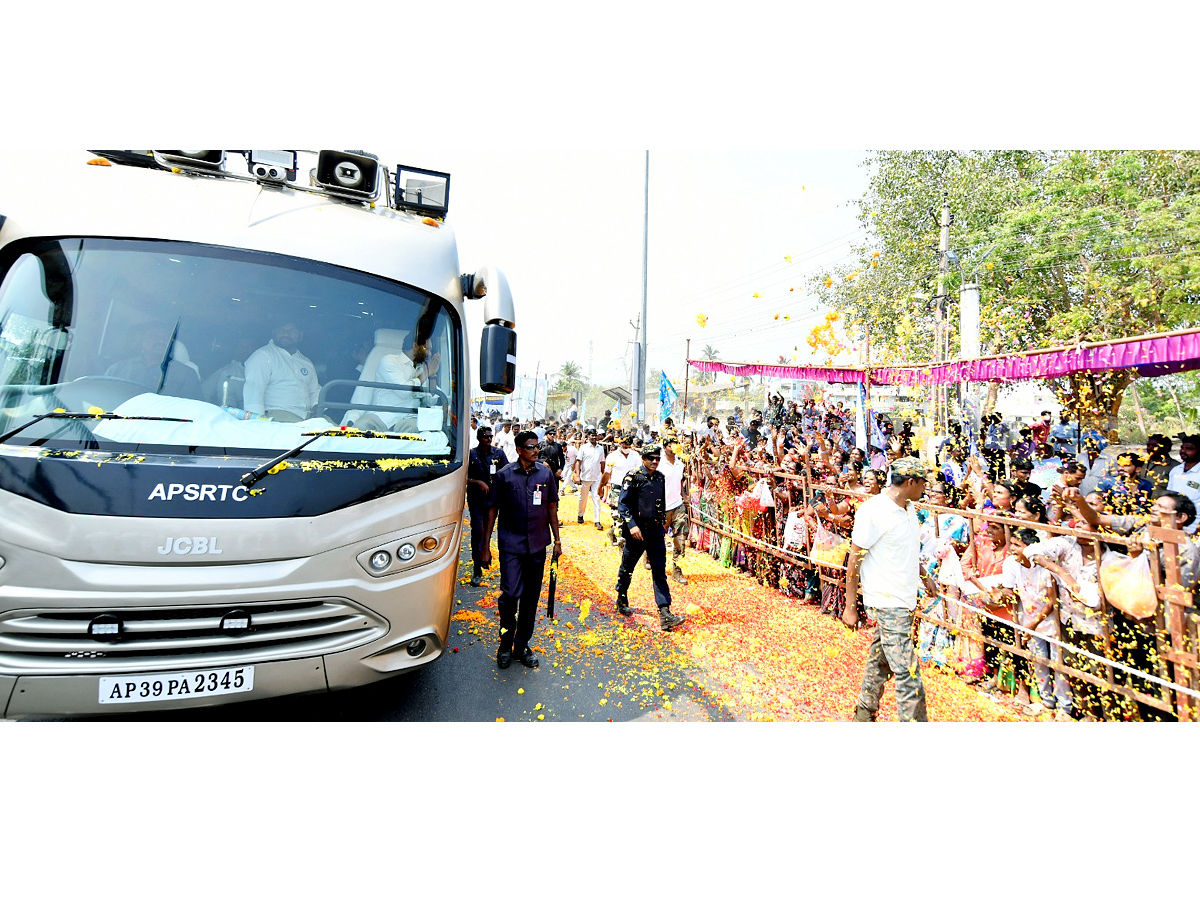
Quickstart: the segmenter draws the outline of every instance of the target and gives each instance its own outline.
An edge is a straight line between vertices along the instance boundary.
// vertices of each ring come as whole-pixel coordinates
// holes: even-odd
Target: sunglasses
[[[645,461],[652,461],[656,462],[660,461],[661,457],[657,455],[652,456],[644,456],[643,459]]]
[[[538,450],[538,444],[529,444],[527,445],[521,445],[518,449],[529,451],[534,451]]]

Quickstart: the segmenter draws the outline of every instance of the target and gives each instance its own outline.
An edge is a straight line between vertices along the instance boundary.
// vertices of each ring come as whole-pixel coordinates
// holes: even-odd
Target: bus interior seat
[[[397,329],[381,328],[375,330],[374,345],[365,359],[359,381],[375,381],[380,362],[386,356],[403,352],[404,342],[409,332]],[[349,401],[355,405],[368,406],[374,405],[376,389],[370,387],[360,386],[355,388]],[[349,426],[363,419],[363,409],[351,409],[346,414],[341,424]]]

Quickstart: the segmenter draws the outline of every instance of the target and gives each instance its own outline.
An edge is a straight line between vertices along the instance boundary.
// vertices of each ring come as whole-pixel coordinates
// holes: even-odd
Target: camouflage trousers
[[[919,666],[919,658],[913,642],[913,611],[901,608],[867,608],[867,615],[878,623],[868,652],[865,670],[854,717],[855,721],[874,721],[877,714],[881,695],[888,678],[895,676],[895,690],[900,721],[927,721],[926,698]]]
[[[690,527],[687,505],[683,504],[675,508],[667,511],[665,521],[665,530],[672,540],[672,556],[674,567],[678,568],[678,560],[685,555]]]

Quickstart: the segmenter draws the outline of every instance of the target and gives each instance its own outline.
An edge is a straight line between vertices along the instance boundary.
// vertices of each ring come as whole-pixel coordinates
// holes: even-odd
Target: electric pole
[[[945,358],[948,332],[946,309],[946,282],[949,262],[948,258],[950,227],[952,221],[947,191],[943,196],[943,202],[940,220],[940,231],[936,309],[935,346],[934,364],[943,362]],[[936,433],[941,424],[948,421],[947,404],[947,395],[943,385],[932,385],[935,397],[933,427]]]
[[[643,257],[641,329],[639,364],[637,368],[637,391],[634,400],[639,421],[645,421],[646,399],[645,395],[647,342],[647,281],[648,259],[648,190],[649,168],[649,153],[647,149],[645,160],[644,226],[643,233]]]

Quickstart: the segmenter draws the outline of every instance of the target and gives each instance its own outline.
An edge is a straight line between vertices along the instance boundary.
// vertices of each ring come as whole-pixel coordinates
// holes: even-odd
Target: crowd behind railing
[[[592,422],[539,423],[551,462],[557,450],[565,488],[571,491],[575,457],[593,429],[607,452],[652,441],[674,443],[688,468],[689,546],[839,620],[846,604],[845,569],[856,508],[888,484],[890,464],[901,456],[924,456],[933,471],[916,513],[921,533],[921,562],[939,588],[936,595],[919,597],[916,644],[923,662],[953,671],[986,692],[1004,693],[1033,712],[1053,711],[1054,717],[1109,721],[1195,719],[1200,709],[1196,591],[1200,567],[1195,499],[1200,497],[1200,436],[1178,434],[1180,459],[1171,456],[1172,438],[1153,434],[1144,452],[1114,452],[1099,432],[1080,433],[1064,419],[1052,426],[1048,415],[1024,429],[987,415],[974,435],[955,425],[922,449],[910,423],[882,421],[865,450],[854,448],[853,413],[840,405],[786,403],[776,396],[765,410],[699,421],[680,428],[669,418],[658,428],[624,428],[610,417]],[[871,626],[859,597],[854,598],[861,622]]]

